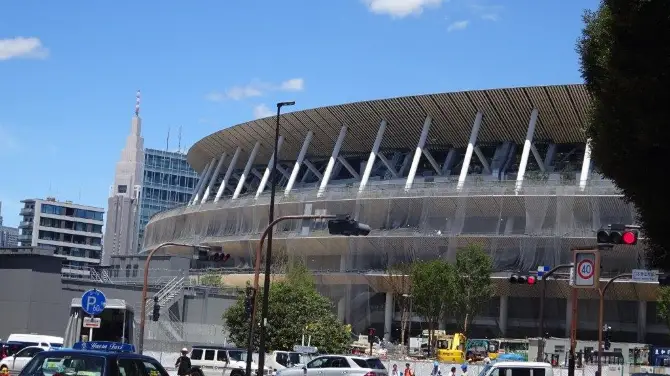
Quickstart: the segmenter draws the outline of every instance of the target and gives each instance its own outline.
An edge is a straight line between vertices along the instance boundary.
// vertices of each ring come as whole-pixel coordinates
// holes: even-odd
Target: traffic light
[[[250,286],[249,285],[246,289],[245,301],[244,302],[245,313],[247,317],[247,318],[251,318],[253,312],[254,302],[254,288]]]
[[[659,275],[658,282],[659,286],[670,286],[670,274],[661,274],[663,275]]]
[[[156,296],[153,298],[154,302],[154,303],[152,315],[152,320],[154,321],[158,321],[160,316],[160,306],[158,303],[158,297]]]
[[[532,275],[527,275],[515,273],[510,276],[509,281],[512,284],[519,284],[534,285],[537,281],[536,277]]]
[[[374,344],[375,329],[373,328],[369,328],[368,331],[368,342],[372,344],[373,342]]]
[[[638,241],[639,233],[638,229],[633,229],[626,225],[620,224],[613,224],[606,228],[600,229],[597,233],[597,244],[618,245],[636,245]]]
[[[366,236],[370,233],[371,229],[368,225],[361,223],[351,218],[347,215],[341,215],[334,219],[328,221],[328,230],[331,235],[356,236]]]
[[[604,336],[604,348],[605,350],[609,350],[611,346],[611,339],[610,335],[611,331],[611,326],[608,326],[606,323],[603,328]]]
[[[206,261],[220,263],[224,263],[230,258],[230,254],[227,254],[221,251],[222,252],[216,252],[212,253],[205,250],[202,250],[198,252],[198,260],[201,261]]]

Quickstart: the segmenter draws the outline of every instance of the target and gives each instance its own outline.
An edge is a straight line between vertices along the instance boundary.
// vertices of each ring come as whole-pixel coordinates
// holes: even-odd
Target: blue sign
[[[93,341],[91,342],[78,342],[73,345],[71,349],[78,350],[89,350],[107,352],[128,352],[132,353],[136,351],[134,345],[130,344],[102,341]]]
[[[550,269],[550,267],[548,266],[538,266],[537,270],[537,274],[538,280],[541,280],[543,278],[544,274],[548,272]]]
[[[106,305],[106,298],[104,294],[100,291],[96,289],[92,289],[85,292],[82,296],[82,300],[81,302],[82,308],[87,314],[94,315],[100,314],[104,309]]]

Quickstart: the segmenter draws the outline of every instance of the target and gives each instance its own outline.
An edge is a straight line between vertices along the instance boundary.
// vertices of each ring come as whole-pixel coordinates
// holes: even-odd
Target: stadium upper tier
[[[599,226],[615,223],[633,223],[636,213],[610,181],[603,179],[591,162],[590,150],[583,131],[589,103],[584,85],[561,85],[435,94],[369,101],[293,112],[281,116],[278,170],[277,215],[300,214],[352,214],[373,228],[368,238],[328,237],[324,223],[287,222],[276,228],[275,242],[286,254],[304,257],[312,269],[327,271],[383,270],[400,260],[452,257],[457,248],[476,241],[492,252],[496,271],[532,269],[540,265],[554,265],[570,261],[570,248],[592,245]],[[243,268],[251,265],[258,238],[268,222],[270,168],[273,156],[274,118],[264,118],[225,129],[199,140],[188,152],[188,161],[202,176],[190,204],[152,216],[145,233],[144,249],[151,249],[164,242],[222,244],[233,257],[231,264]],[[640,249],[615,249],[605,256],[604,272],[628,270],[639,263]]]

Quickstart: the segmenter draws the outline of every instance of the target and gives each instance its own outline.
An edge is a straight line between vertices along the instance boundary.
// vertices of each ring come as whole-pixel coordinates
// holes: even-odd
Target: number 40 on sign
[[[574,258],[573,287],[576,288],[598,288],[600,269],[600,254],[598,250],[589,249],[587,250],[574,250]]]

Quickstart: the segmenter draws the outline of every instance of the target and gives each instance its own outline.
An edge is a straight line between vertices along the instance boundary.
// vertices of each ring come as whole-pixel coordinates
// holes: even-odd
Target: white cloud
[[[42,44],[39,38],[31,37],[14,37],[16,38],[0,39],[0,61],[16,58],[29,58],[40,59],[48,57],[48,51]]]
[[[256,106],[255,106],[253,110],[253,115],[255,119],[258,119],[268,117],[274,115],[274,112],[264,104],[260,104]]]
[[[469,25],[469,21],[467,20],[460,20],[462,21],[457,21],[450,24],[447,29],[448,32],[456,31],[465,29]]]
[[[500,18],[500,13],[504,10],[503,6],[497,5],[485,5],[473,3],[474,4],[470,4],[470,8],[473,13],[481,18],[481,19],[491,21],[498,21]]]
[[[442,4],[443,0],[362,0],[367,6],[370,11],[376,14],[384,14],[389,15],[394,18],[402,18],[411,15],[418,15],[422,13],[426,7],[437,7]]]
[[[205,96],[206,100],[214,102],[222,102],[228,100],[238,101],[243,99],[263,96],[269,92],[278,91],[292,92],[304,90],[304,78],[293,78],[277,84],[273,84],[257,80],[254,80],[249,84],[241,86],[234,86],[222,92],[218,91],[211,92]]]
[[[290,79],[281,83],[280,88],[284,91],[302,91],[304,88],[304,80],[301,78],[293,78],[295,79]]]

